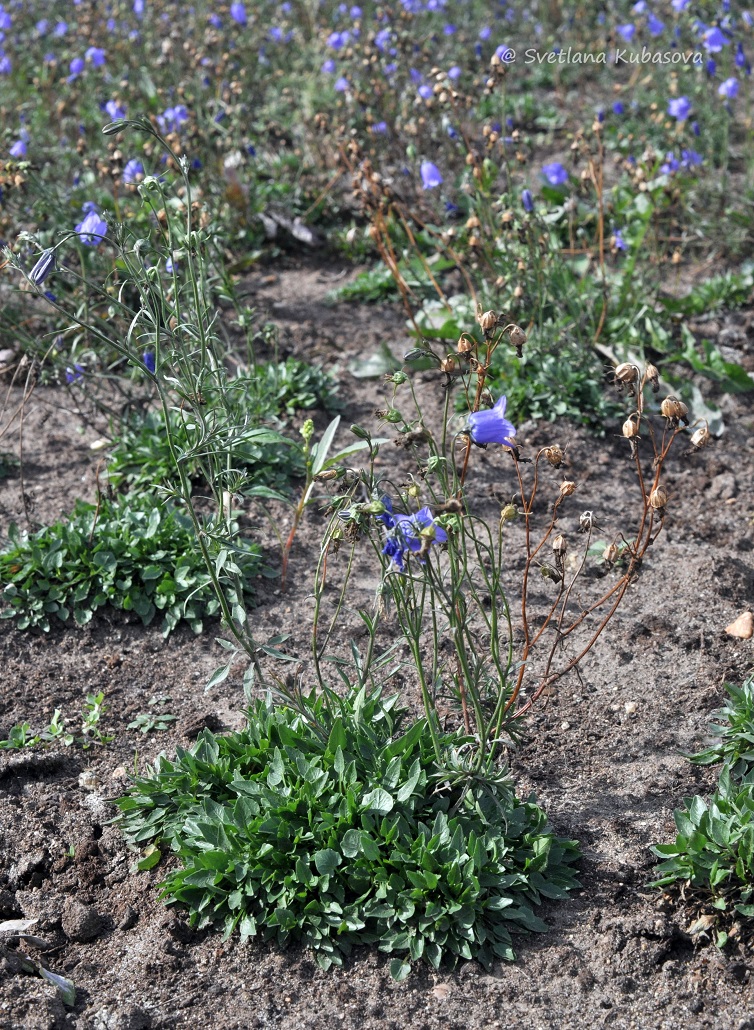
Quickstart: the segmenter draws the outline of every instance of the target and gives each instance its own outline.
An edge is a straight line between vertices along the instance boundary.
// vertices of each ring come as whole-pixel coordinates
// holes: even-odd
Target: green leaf
[[[154,844],[145,849],[142,857],[137,863],[138,870],[143,871],[151,869],[158,864],[161,858],[161,851]]]
[[[380,814],[386,814],[393,810],[394,804],[394,799],[388,792],[381,788],[377,788],[363,796],[361,803],[362,810],[374,811]]]
[[[400,958],[395,958],[391,960],[389,968],[391,977],[398,982],[404,981],[409,975],[411,971],[411,963]]]
[[[331,873],[342,863],[342,857],[338,852],[330,848],[326,848],[319,851],[314,854],[313,859],[318,872],[322,875]]]

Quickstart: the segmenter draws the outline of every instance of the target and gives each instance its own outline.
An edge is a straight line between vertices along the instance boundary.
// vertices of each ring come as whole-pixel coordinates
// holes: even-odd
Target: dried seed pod
[[[544,449],[544,455],[548,463],[554,468],[558,468],[562,465],[564,458],[564,451],[556,444]]]
[[[473,339],[468,334],[464,333],[459,339],[457,345],[457,351],[460,353],[468,353],[473,349],[474,343]]]
[[[614,371],[614,376],[616,383],[626,386],[631,391],[639,379],[639,371],[636,366],[628,362],[625,362],[618,365]]]
[[[673,395],[670,395],[663,400],[661,407],[661,414],[672,424],[676,425],[680,421],[687,421],[688,410],[687,405]]]
[[[576,488],[575,481],[565,480],[560,484],[559,493],[561,498],[569,496],[573,494]]]
[[[657,511],[661,511],[667,506],[667,494],[665,490],[662,486],[659,486],[650,493],[649,499],[649,503],[652,508]]]
[[[522,349],[527,340],[526,332],[519,325],[514,325],[509,332],[509,338],[511,343],[517,351],[517,356],[522,357]]]
[[[637,415],[631,415],[624,423],[622,427],[622,432],[624,437],[630,440],[638,436],[640,427],[639,423],[639,419]]]
[[[650,383],[653,391],[656,394],[659,390],[659,373],[657,368],[652,363],[648,363],[645,369],[644,376],[644,381]]]
[[[487,333],[493,331],[498,321],[498,317],[495,311],[489,310],[479,314],[477,320],[483,332]]]
[[[605,549],[603,553],[603,559],[606,564],[613,565],[618,560],[620,553],[618,546],[614,543],[610,543]]]
[[[578,532],[583,534],[591,531],[596,525],[592,510],[586,510],[580,515]]]
[[[694,432],[690,440],[691,446],[695,449],[699,449],[707,445],[712,437],[707,426],[703,425]]]
[[[552,550],[558,560],[562,561],[567,551],[567,542],[563,534],[559,534],[552,540]]]
[[[450,375],[454,371],[455,367],[455,360],[452,356],[448,356],[440,362],[440,370]]]

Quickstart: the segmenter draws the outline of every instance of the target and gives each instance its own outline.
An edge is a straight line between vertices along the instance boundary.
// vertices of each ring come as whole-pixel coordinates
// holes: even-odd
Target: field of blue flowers
[[[754,11],[727,0],[362,1],[3,0],[0,4],[0,843],[0,1027],[48,1028],[317,1027],[748,1027],[754,965],[754,617],[754,330]]]

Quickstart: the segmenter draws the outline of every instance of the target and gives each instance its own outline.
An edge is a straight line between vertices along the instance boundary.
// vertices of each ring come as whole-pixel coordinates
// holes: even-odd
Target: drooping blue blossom
[[[728,77],[719,87],[717,93],[721,96],[729,100],[735,99],[738,94],[740,86],[738,80],[734,77]]]
[[[334,74],[336,70],[336,62],[331,58],[327,58],[324,62],[321,67],[321,71],[326,74]]]
[[[379,121],[381,122],[374,123],[371,128],[372,133],[379,134],[385,134],[388,129],[387,123],[384,121]]]
[[[708,52],[713,53],[720,52],[724,46],[730,44],[730,39],[724,35],[722,31],[716,26],[705,31],[702,36],[702,42]]]
[[[614,249],[618,251],[623,251],[626,249],[627,245],[620,229],[618,229],[613,232],[611,241]]]
[[[170,275],[177,274],[178,270],[178,263],[173,261],[170,257],[165,260],[165,267],[166,273]]]
[[[650,12],[647,22],[647,26],[650,33],[653,37],[661,36],[665,28],[664,24],[657,16]]]
[[[542,166],[541,173],[553,187],[563,185],[568,182],[569,178],[568,170],[559,162],[550,162]]]
[[[434,163],[425,160],[421,163],[420,172],[423,188],[427,190],[441,186],[444,180],[438,168]]]
[[[77,57],[70,62],[69,69],[70,72],[69,81],[75,78],[83,72],[85,67],[85,63],[83,59],[79,57]]]
[[[75,226],[75,231],[79,236],[80,241],[83,245],[88,246],[97,247],[101,242],[107,231],[107,224],[95,210],[90,210],[81,222]]]
[[[140,177],[144,175],[144,168],[142,162],[137,159],[132,159],[128,161],[123,170],[123,182],[127,184],[132,184],[137,182]]]
[[[716,62],[713,58],[708,58],[705,64],[705,70],[707,74],[711,78],[715,76],[717,67]]]
[[[637,30],[633,23],[628,23],[626,24],[617,26],[616,30],[619,36],[626,42],[630,43],[633,39]]]
[[[447,74],[449,79],[453,81],[457,80],[462,74],[462,70],[459,66],[455,65],[449,69]]]
[[[685,169],[689,170],[705,162],[701,154],[692,149],[683,149],[681,155],[682,159],[681,164]]]
[[[29,280],[36,285],[41,285],[55,267],[55,251],[51,247],[42,252],[40,257],[31,270],[28,275]]]
[[[213,12],[209,16],[208,20],[211,26],[217,29],[222,28],[222,18],[218,14]]]
[[[427,100],[432,98],[434,96],[432,87],[428,84],[424,83],[418,87],[418,92],[423,99]]]
[[[522,206],[527,213],[531,213],[534,208],[534,203],[532,194],[530,190],[525,188],[522,192],[521,196]]]
[[[671,5],[676,13],[679,13],[686,9],[691,0],[671,0]]]
[[[233,20],[238,24],[245,27],[247,23],[247,13],[244,4],[240,2],[233,2],[230,7],[230,14]]]
[[[671,151],[666,154],[666,160],[660,167],[660,174],[673,174],[680,166],[679,161]]]
[[[504,417],[507,403],[506,395],[502,395],[491,409],[484,410],[470,413],[468,417],[468,431],[474,443],[479,445],[498,444],[508,448],[515,448],[514,438],[516,434],[516,430],[512,423]]]
[[[12,60],[0,49],[0,75],[10,75],[12,71]]]
[[[68,26],[65,21],[61,20],[55,26],[54,31],[54,35],[59,38],[62,38],[68,31]]]
[[[404,573],[407,559],[412,554],[419,554],[434,543],[444,543],[448,539],[446,531],[435,522],[429,507],[424,507],[414,514],[395,514],[389,498],[385,497],[382,502],[385,508],[384,513],[376,517],[383,523],[387,532],[386,540],[381,552],[390,560],[391,566]]]
[[[12,158],[17,159],[25,157],[27,153],[27,147],[25,141],[19,138],[10,148],[9,153]]]
[[[667,112],[670,116],[675,118],[680,122],[686,121],[691,111],[692,106],[687,96],[683,96],[676,98],[669,99]]]
[[[84,367],[76,362],[72,367],[67,367],[65,374],[66,382],[70,384],[82,379],[85,371]]]
[[[153,375],[155,374],[156,365],[155,358],[155,353],[151,351],[147,351],[142,354],[142,360],[149,373]]]
[[[174,132],[178,132],[183,124],[189,120],[188,111],[184,105],[178,105],[166,109],[162,115],[157,117],[158,122],[162,131]]]
[[[625,107],[622,101],[615,101],[612,106],[613,114],[620,116],[625,113]]]
[[[637,2],[633,5],[632,9],[632,13],[639,15],[644,13],[647,9],[647,5],[646,0],[637,0]]]
[[[341,76],[336,81],[334,85],[335,92],[346,92],[349,90],[350,86],[349,80],[345,77]]]
[[[113,100],[109,100],[105,105],[105,110],[112,121],[125,118],[126,116],[126,109]]]
[[[480,40],[486,40],[492,35],[492,30],[490,26],[483,26],[480,30],[478,35]]]
[[[90,61],[94,67],[99,67],[105,64],[105,53],[104,49],[92,46],[88,48],[85,53],[85,58]]]

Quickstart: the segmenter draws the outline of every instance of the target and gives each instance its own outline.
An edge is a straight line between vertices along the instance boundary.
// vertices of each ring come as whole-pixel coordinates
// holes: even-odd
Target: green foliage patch
[[[332,411],[337,406],[336,385],[331,377],[320,368],[291,357],[282,362],[260,364],[255,373],[228,380],[224,397],[223,418],[216,416],[217,426],[204,429],[181,408],[172,408],[169,418],[173,441],[191,479],[201,475],[210,447],[216,452],[227,450],[225,466],[237,469],[238,492],[248,495],[265,495],[271,490],[285,490],[292,477],[303,475],[304,461],[300,448],[280,431],[281,417],[317,407]],[[176,474],[162,410],[142,415],[133,415],[119,427],[108,461],[108,475],[111,485],[135,491],[153,490],[156,485],[170,482]],[[211,413],[222,409],[211,389],[203,397],[205,409]],[[235,426],[232,436],[225,435],[221,422]]]
[[[724,707],[713,713],[714,722],[709,727],[710,734],[717,739],[711,746],[696,754],[689,757],[692,762],[703,765],[708,765],[722,762],[729,766],[733,776],[743,780],[754,768],[754,675],[748,678],[740,688],[732,684],[725,684],[725,688],[731,699]]]
[[[255,702],[244,731],[218,737],[205,730],[190,750],[178,749],[174,762],[163,756],[118,802],[122,830],[132,843],[170,848],[180,863],[168,871],[162,884],[162,898],[187,906],[192,925],[223,924],[227,936],[238,928],[242,939],[258,935],[284,946],[295,939],[313,949],[322,968],[340,963],[356,944],[373,944],[392,955],[391,972],[399,980],[409,974],[411,961],[423,958],[433,966],[475,958],[487,966],[497,959],[513,959],[512,933],[547,929],[533,909],[545,898],[563,898],[577,883],[573,866],[578,854],[575,842],[556,837],[535,801],[519,802],[507,782],[497,785],[467,778],[465,788],[450,789],[447,774],[437,768],[429,726],[424,718],[406,728],[395,699],[362,689],[342,699],[333,694],[297,698],[297,708]],[[451,760],[465,742],[458,734],[443,734],[442,742]]]
[[[656,887],[678,887],[702,909],[711,908],[714,916],[702,915],[691,932],[701,932],[725,919],[725,926],[735,917],[754,918],[754,676],[747,679],[741,688],[725,684],[731,701],[715,713],[711,731],[718,739],[712,746],[690,757],[691,762],[706,765],[724,761],[717,788],[708,802],[699,796],[684,799],[684,806],[673,814],[678,832],[674,843],[653,846],[652,851],[663,860],[656,868],[660,876],[650,885]],[[729,932],[718,925],[716,941],[719,948],[729,941]]]
[[[146,626],[161,612],[163,633],[166,637],[183,619],[198,633],[203,619],[219,614],[219,605],[199,549],[191,521],[171,505],[147,496],[119,502],[103,498],[99,506],[78,501],[71,517],[31,534],[22,533],[14,523],[9,530],[10,546],[0,553],[0,582],[3,586],[4,618],[16,617],[18,628],[38,627],[47,631],[53,618],[67,623],[71,618],[80,626],[89,622],[95,611],[108,604],[122,610],[135,612]],[[251,593],[251,576],[262,569],[257,547],[251,544],[234,552],[233,563],[226,559],[219,579],[234,601],[239,582],[244,593]]]

